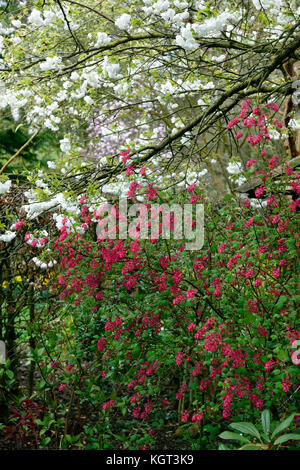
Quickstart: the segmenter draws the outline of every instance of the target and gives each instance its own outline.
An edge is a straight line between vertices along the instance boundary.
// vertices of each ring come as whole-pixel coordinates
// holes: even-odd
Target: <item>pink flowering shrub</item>
[[[262,184],[255,191],[256,199],[271,201],[259,212],[248,199],[227,196],[219,208],[208,203],[203,189],[193,184],[177,197],[178,202],[205,203],[205,244],[200,250],[188,251],[184,249],[185,240],[163,240],[159,237],[163,227],[160,223],[157,236],[149,240],[139,239],[139,230],[143,223],[142,216],[134,238],[125,240],[93,235],[88,193],[81,200],[81,223],[87,225],[82,233],[71,232],[65,223],[53,244],[60,271],[56,285],[62,307],[73,311],[73,323],[68,327],[72,340],[67,343],[66,362],[74,364],[72,368],[60,364],[60,355],[53,351],[50,375],[56,373],[57,388],[62,395],[68,390],[99,410],[103,432],[108,432],[111,414],[118,414],[131,423],[125,431],[126,439],[134,435],[140,446],[155,446],[155,434],[167,418],[175,414],[178,422],[187,429],[191,426],[208,426],[213,422],[221,431],[230,419],[242,418],[248,421],[256,420],[263,408],[270,408],[276,417],[296,411],[297,403],[294,393],[299,383],[299,367],[291,361],[293,341],[300,339],[297,321],[299,298],[296,261],[300,242],[297,225],[296,208],[284,194],[285,187],[290,184],[299,195],[299,174],[288,167],[279,183],[272,180],[269,169],[286,164],[283,157],[272,155],[266,118],[279,108],[273,103],[253,108],[250,99],[243,103],[239,117],[232,119],[227,126],[229,132],[233,126],[243,125],[247,136],[251,164],[266,157],[266,169],[259,175]],[[148,203],[168,203],[168,194],[159,193],[142,168],[145,186],[132,182],[129,189],[129,198],[144,194]],[[89,361],[89,374],[82,373],[83,361]],[[123,447],[125,440],[120,438],[113,445]],[[114,207],[114,217],[119,219],[117,200]],[[127,166],[128,177],[133,173],[133,166]],[[174,231],[174,220],[170,219],[170,230]],[[130,152],[124,152],[123,159],[128,160]]]

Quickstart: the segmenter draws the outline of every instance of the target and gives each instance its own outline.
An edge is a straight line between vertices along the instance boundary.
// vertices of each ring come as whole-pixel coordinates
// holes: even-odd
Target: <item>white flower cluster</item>
[[[252,0],[252,2],[254,6],[257,10],[259,10],[263,9],[267,11],[278,10],[279,12],[282,6],[282,0]]]
[[[35,198],[36,196],[33,190],[24,193],[25,197],[27,197],[29,204],[22,205],[22,209],[27,213],[27,219],[31,220],[39,216],[46,211],[51,210],[55,208],[57,209],[61,208],[67,212],[76,215],[80,214],[80,210],[78,202],[73,201],[70,199],[66,199],[62,193],[58,193],[58,194],[48,201],[36,201]]]
[[[231,174],[237,174],[241,172],[242,170],[242,166],[240,162],[229,162],[228,166],[227,167],[227,171]]]
[[[60,207],[67,212],[75,215],[79,215],[80,213],[80,208],[77,202],[74,201],[69,198],[70,199],[66,199],[64,195],[61,193],[60,193],[56,195],[56,200]]]
[[[202,177],[206,175],[208,171],[205,169],[202,170],[197,172],[195,171],[188,170],[185,172],[182,171],[178,173],[176,172],[165,175],[164,178],[169,179],[173,182],[176,182],[177,187],[184,187],[200,181]]]
[[[22,26],[22,22],[19,20],[12,20],[12,25],[16,28],[18,29],[19,28]]]
[[[102,192],[105,193],[113,195],[119,195],[124,197],[127,196],[130,184],[130,182],[126,181],[122,181],[120,177],[120,181],[118,182],[109,183],[105,184],[102,188]],[[138,180],[137,178],[134,179]]]
[[[267,206],[267,200],[264,200],[251,198],[250,201],[250,205],[252,208],[259,209]]]
[[[46,26],[51,23],[54,18],[57,17],[55,13],[49,10],[44,10],[43,13],[44,19],[42,16],[41,11],[37,10],[38,9],[33,9],[28,18],[28,22],[36,26]]]
[[[189,16],[188,3],[184,1],[175,0],[173,3],[167,0],[159,0],[155,1],[151,0],[144,0],[144,4],[146,5],[143,9],[146,15],[155,15],[159,16],[167,23],[177,26],[182,24]]]
[[[288,127],[289,127],[293,130],[299,130],[300,128],[300,120],[298,119],[299,120],[293,119],[292,118],[289,122]]]
[[[57,168],[55,162],[51,161],[47,161],[48,168],[51,169],[55,169]]]
[[[69,153],[71,149],[70,139],[69,141],[69,139],[65,137],[59,141],[60,143],[60,147],[61,151],[65,153]]]
[[[109,37],[107,33],[103,32],[98,32],[97,35],[97,40],[94,46],[97,47],[103,46],[106,45],[111,42],[111,38]]]
[[[187,92],[192,93],[198,93],[202,90],[207,90],[214,89],[215,85],[212,81],[203,84],[201,80],[197,79],[193,81],[187,80],[178,79],[177,81],[172,83],[172,81],[168,80],[162,83],[154,84],[153,88],[158,91],[159,95],[158,96],[158,100],[164,103],[164,100],[160,100],[161,95],[167,95],[171,97],[177,96],[180,97],[180,96],[185,97]],[[178,103],[173,103],[171,106],[172,110],[178,107]]]
[[[123,30],[127,30],[131,19],[131,16],[128,14],[125,13],[120,16],[120,17],[116,19],[115,24],[119,29]]]
[[[268,133],[269,133],[270,138],[276,140],[280,140],[282,136],[281,135],[276,129],[269,129]]]
[[[218,56],[212,56],[210,59],[214,62],[220,63],[224,61],[226,59],[226,55],[224,54],[222,54]]]
[[[118,64],[113,63],[109,62],[109,60],[107,56],[104,59],[102,67],[103,67],[103,72],[107,74],[110,79],[119,79],[123,78],[123,75],[119,73],[120,69],[120,65]]]
[[[62,58],[57,56],[50,57],[48,56],[45,61],[40,64],[40,69],[43,71],[47,71],[52,70],[59,69],[61,65]]]
[[[196,40],[194,38],[191,30],[191,26],[189,22],[186,26],[182,26],[180,30],[180,34],[176,36],[176,44],[178,45],[187,51],[191,51],[196,49],[198,48],[198,44]]]
[[[236,20],[238,16],[238,13],[232,14],[227,11],[223,11],[219,16],[215,17],[211,17],[207,19],[201,24],[193,23],[192,27],[194,31],[198,36],[203,38],[212,37],[216,37],[223,31],[225,27],[227,22],[232,19],[232,20]]]
[[[37,179],[35,182],[35,185],[40,188],[45,189],[49,190],[48,189],[48,187],[46,183],[41,179]]]
[[[88,105],[92,105],[94,104],[94,100],[89,96],[87,94],[84,98],[84,100]]]
[[[0,194],[4,194],[10,191],[11,185],[12,184],[11,180],[8,180],[3,183],[0,182]]]
[[[16,233],[11,231],[6,231],[4,234],[0,235],[0,241],[6,242],[7,243],[14,239],[16,237]]]
[[[39,267],[44,270],[44,269],[51,268],[58,263],[57,262],[56,260],[55,260],[48,262],[47,263],[40,260],[39,258],[35,257],[31,259],[35,264],[38,268]]]
[[[21,206],[26,211],[27,215],[27,219],[31,220],[37,217],[46,211],[50,210],[59,205],[55,197],[49,201],[41,202],[35,202]]]
[[[20,93],[15,92],[8,90],[0,94],[1,99],[0,100],[0,109],[4,109],[6,106],[10,106],[11,112],[14,119],[17,120],[19,119],[19,110],[27,104],[28,98],[24,93],[25,90]]]

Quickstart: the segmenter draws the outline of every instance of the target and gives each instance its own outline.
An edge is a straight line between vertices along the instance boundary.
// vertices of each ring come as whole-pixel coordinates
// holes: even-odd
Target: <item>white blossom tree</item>
[[[78,164],[78,159],[85,158],[88,164],[75,186],[84,187],[91,177],[102,184],[111,182],[118,175],[119,183],[126,165],[118,159],[120,150],[129,148],[136,168],[146,163],[158,180],[164,174],[164,183],[184,185],[202,177],[208,171],[216,184],[218,171],[222,173],[227,187],[232,188],[231,177],[242,169],[243,161],[230,166],[226,169],[229,159],[237,155],[234,135],[225,137],[225,128],[241,101],[247,98],[263,101],[276,101],[281,107],[284,126],[280,132],[274,127],[273,138],[287,142],[287,150],[293,158],[298,152],[295,135],[299,126],[292,97],[298,72],[300,39],[298,34],[300,9],[293,0],[233,0],[220,3],[215,1],[139,0],[129,2],[57,0],[34,1],[28,0],[21,2],[9,1],[3,10],[0,37],[2,91],[0,105],[4,113],[11,113],[16,121],[26,121],[33,133],[46,127],[58,135],[62,152],[72,157]]]

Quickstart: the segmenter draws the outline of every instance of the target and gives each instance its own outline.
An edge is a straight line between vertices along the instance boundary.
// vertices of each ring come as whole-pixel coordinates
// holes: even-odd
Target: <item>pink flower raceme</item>
[[[104,338],[100,338],[97,343],[97,350],[101,353],[107,344],[107,340]]]
[[[187,423],[187,422],[189,419],[190,415],[187,410],[185,410],[181,417],[182,424],[183,423]]]
[[[264,195],[266,188],[265,188],[261,186],[259,188],[255,190],[255,194],[256,198],[259,198]]]
[[[240,118],[233,118],[233,119],[229,121],[226,127],[227,129],[231,129],[234,125],[238,124],[240,120],[238,119]]]
[[[192,422],[200,422],[203,418],[203,413],[198,413],[192,416]]]
[[[192,185],[188,186],[187,190],[188,192],[192,192],[196,187],[196,184],[190,184]]]
[[[262,326],[258,326],[257,329],[258,332],[260,336],[265,337],[266,337],[268,333],[267,333],[266,329]]]
[[[264,367],[266,371],[269,371],[273,369],[276,364],[276,362],[272,359],[271,359],[265,363]]]
[[[15,224],[14,229],[15,230],[17,231],[25,225],[24,222],[25,221],[20,220]]]
[[[286,393],[288,393],[292,385],[291,380],[289,375],[285,376],[287,377],[281,379],[282,387],[283,391]]]
[[[107,401],[107,402],[103,404],[102,409],[104,410],[108,410],[114,407],[116,404],[115,400],[111,400]]]
[[[258,278],[254,281],[254,284],[253,282],[254,287],[259,287],[262,283],[262,279]]]
[[[278,156],[276,156],[272,157],[269,161],[269,168],[272,170],[277,166],[279,165],[279,160]]]
[[[147,198],[150,202],[152,200],[157,196],[158,192],[157,191],[152,184],[148,184],[147,188],[145,192],[146,192]]]
[[[128,150],[120,152],[121,159],[123,163],[126,163],[127,161],[130,157],[131,150],[129,148]]]

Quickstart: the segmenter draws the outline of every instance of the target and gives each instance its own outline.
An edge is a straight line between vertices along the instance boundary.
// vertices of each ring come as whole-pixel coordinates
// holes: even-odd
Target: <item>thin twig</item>
[[[38,129],[28,140],[12,157],[8,160],[0,170],[0,175],[2,174],[7,167],[14,159],[18,157],[23,150],[27,147],[38,134],[40,131],[40,129]]]

